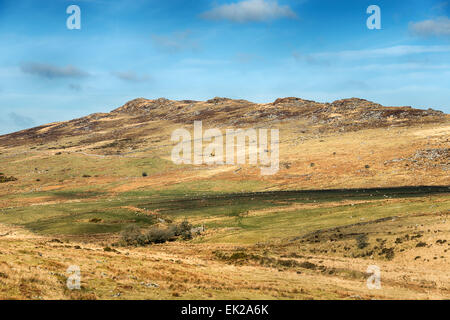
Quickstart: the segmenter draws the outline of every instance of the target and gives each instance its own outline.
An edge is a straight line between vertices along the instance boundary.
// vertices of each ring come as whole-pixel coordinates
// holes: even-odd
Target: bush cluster
[[[12,176],[8,177],[6,176],[2,173],[0,173],[0,183],[4,183],[12,181],[17,181],[17,178],[16,178]]]
[[[180,238],[184,240],[192,239],[192,231],[191,233],[192,226],[189,222],[185,220],[179,224],[171,225],[167,228],[151,227],[147,232],[143,232],[138,226],[134,225],[127,226],[122,232],[121,237],[122,243],[126,245],[143,246],[151,244],[159,244],[164,243],[170,241],[174,241]]]
[[[362,249],[366,248],[369,244],[368,242],[368,238],[366,234],[361,234],[357,236],[356,240],[358,249]]]

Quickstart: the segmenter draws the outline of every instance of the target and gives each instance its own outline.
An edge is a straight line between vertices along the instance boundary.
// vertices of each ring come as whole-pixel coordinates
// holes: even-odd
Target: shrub
[[[180,237],[184,240],[188,240],[192,239],[192,231],[191,233],[192,225],[186,220],[181,223],[177,225],[172,225],[165,229],[156,227],[152,227],[144,235],[141,230],[138,226],[134,225],[127,226],[121,233],[122,244],[129,245],[142,246],[150,244],[159,244],[164,243],[169,241],[173,241]]]
[[[143,177],[147,177],[149,175],[145,172],[143,172],[142,175]]]
[[[418,243],[417,243],[416,247],[426,247],[427,245],[428,244],[424,242],[420,242]]]
[[[359,249],[363,249],[369,245],[368,240],[368,238],[366,234],[361,234],[356,237],[357,246]]]
[[[17,178],[16,178],[12,176],[8,177],[6,176],[2,173],[0,173],[0,183],[4,183],[12,181],[17,181]]]
[[[191,231],[186,231],[181,234],[181,238],[184,240],[191,240],[193,237]]]
[[[179,230],[181,231],[181,235],[184,232],[190,231],[192,229],[192,225],[186,220],[184,220],[184,221],[180,223],[179,228]]]
[[[155,227],[153,227],[148,231],[146,235],[146,239],[147,243],[151,244],[152,243],[158,244],[160,243],[164,243],[168,241],[175,240],[175,235],[172,229],[171,228],[167,229],[162,229]]]
[[[121,236],[123,242],[128,245],[136,245],[140,244],[142,240],[142,236],[143,236],[139,227],[135,225],[129,225],[122,231]]]
[[[313,263],[309,262],[310,261],[305,261],[300,264],[300,267],[303,268],[308,269],[315,270],[318,266]]]
[[[192,225],[186,220],[185,220],[178,225],[172,226],[171,228],[176,236],[182,236],[180,237],[184,240],[188,240],[192,239],[192,232],[191,234]]]
[[[392,248],[383,248],[381,252],[382,256],[384,254],[387,260],[392,260],[394,258],[395,254],[394,249]]]

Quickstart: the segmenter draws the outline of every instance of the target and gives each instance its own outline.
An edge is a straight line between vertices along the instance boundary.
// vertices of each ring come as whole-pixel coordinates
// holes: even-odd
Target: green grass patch
[[[207,241],[222,242],[251,243],[292,236],[296,236],[319,229],[340,226],[392,216],[436,210],[450,210],[449,197],[445,192],[449,188],[402,188],[388,189],[271,192],[260,193],[254,192],[225,194],[221,193],[200,193],[176,188],[172,190],[122,193],[112,198],[98,191],[79,190],[45,192],[41,195],[49,195],[66,200],[78,199],[81,201],[47,205],[35,205],[24,207],[4,209],[0,211],[0,223],[20,225],[34,232],[45,234],[85,234],[118,232],[131,223],[146,227],[151,226],[155,222],[153,217],[121,207],[132,206],[157,212],[173,221],[192,220],[196,223],[205,223],[207,227],[219,230],[227,230],[207,239]],[[319,208],[290,211],[277,210],[259,215],[248,215],[248,211],[289,207],[295,203],[316,204],[349,200],[383,200],[395,198],[408,200],[396,202],[378,201],[354,205],[345,205],[328,208]],[[438,197],[447,199],[443,202],[432,201]]]

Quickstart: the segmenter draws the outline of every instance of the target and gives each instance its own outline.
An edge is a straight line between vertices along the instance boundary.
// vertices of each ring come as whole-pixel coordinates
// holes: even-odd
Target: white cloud
[[[34,126],[35,123],[33,119],[27,116],[25,116],[18,114],[14,112],[12,112],[8,114],[9,119],[17,126],[22,128],[25,127],[30,127]]]
[[[432,10],[439,11],[443,11],[448,10],[448,9],[450,6],[450,1],[445,1],[443,2],[437,3],[436,5],[432,7]]]
[[[296,15],[288,5],[279,5],[277,0],[244,0],[239,2],[218,6],[202,14],[203,18],[213,20],[229,20],[229,21],[242,23],[247,22],[255,22],[268,21],[283,18],[296,18]]]
[[[231,62],[227,60],[213,59],[198,59],[188,58],[180,61],[180,64],[184,65],[188,65],[207,66],[224,65],[229,63]]]
[[[70,89],[74,91],[81,91],[82,89],[81,85],[73,83],[71,83],[70,85],[69,83],[69,87],[68,85],[69,89]]]
[[[402,63],[380,64],[374,64],[355,66],[352,68],[356,70],[371,71],[378,71],[382,70],[384,71],[388,70],[391,71],[400,71],[398,70],[405,71],[424,70],[428,70],[432,71],[437,70],[443,71],[441,70],[450,70],[450,64],[431,64],[425,63],[405,62],[407,63]]]
[[[34,75],[41,77],[50,79],[59,78],[77,78],[84,77],[89,75],[88,73],[76,67],[69,65],[65,67],[62,67],[54,65],[43,63],[30,62],[23,65],[21,67],[22,72]]]
[[[336,58],[347,59],[362,59],[373,58],[392,57],[396,57],[415,54],[434,53],[446,52],[450,52],[450,46],[441,46],[437,45],[433,46],[411,46],[406,45],[402,46],[395,46],[383,48],[376,49],[354,50],[349,50],[334,52],[328,52],[312,54],[309,56],[320,61],[320,59],[332,59]]]
[[[113,76],[114,75],[118,78],[124,81],[133,82],[143,82],[148,80],[151,78],[147,75],[139,75],[133,71],[122,71],[120,72],[113,72]]]
[[[450,19],[447,17],[439,17],[439,18],[410,23],[409,28],[412,32],[414,34],[425,37],[432,36],[450,36]]]
[[[188,29],[187,31],[180,32],[170,35],[152,35],[152,39],[157,48],[168,53],[177,53],[186,50],[192,50],[194,51],[199,49],[199,46],[197,42],[191,39],[191,33]]]

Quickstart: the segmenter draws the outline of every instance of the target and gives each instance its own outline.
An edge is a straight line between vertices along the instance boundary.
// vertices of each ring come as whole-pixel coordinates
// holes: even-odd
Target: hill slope
[[[49,124],[0,137],[0,291],[0,298],[51,299],[412,299],[446,299],[450,298],[449,256],[450,234],[449,152],[450,116],[437,111],[399,107],[385,107],[362,99],[347,99],[325,104],[294,98],[277,99],[274,103],[256,104],[247,101],[217,98],[204,102],[189,101],[149,100],[141,98],[131,101],[109,113],[95,114],[75,120]],[[203,129],[252,128],[280,129],[280,170],[273,176],[262,176],[256,165],[175,165],[171,159],[173,130],[184,128],[192,132],[195,120],[203,120]],[[154,226],[166,228],[185,219],[195,226],[205,226],[205,232],[191,240],[144,247],[116,246],[121,231],[132,223],[146,230]],[[66,290],[67,268],[75,264],[81,268],[83,290]],[[378,265],[382,273],[382,290],[371,290],[366,286],[368,265]]]
[[[79,119],[49,124],[11,134],[0,136],[0,158],[18,161],[10,170],[6,164],[2,169],[7,174],[19,178],[17,185],[25,186],[38,178],[40,187],[55,187],[62,178],[41,174],[39,159],[52,159],[55,167],[71,163],[63,178],[65,188],[79,185],[81,175],[97,176],[100,183],[109,182],[105,187],[110,190],[132,190],[161,184],[168,185],[182,182],[207,180],[234,181],[254,181],[255,188],[267,190],[376,187],[426,185],[448,185],[450,116],[439,111],[414,109],[410,107],[386,107],[361,99],[346,99],[324,104],[297,98],[281,98],[272,103],[257,104],[242,100],[215,98],[204,102],[194,101],[173,101],[165,99],[151,100],[140,98],[131,101],[109,113],[93,114]],[[211,128],[263,128],[280,130],[280,170],[275,176],[261,177],[257,167],[248,165],[230,166],[174,166],[170,157],[174,143],[170,140],[172,132],[179,128],[186,128],[192,132],[193,122],[202,120],[204,130]],[[139,178],[144,170],[156,172],[157,178],[143,180]],[[133,164],[150,158],[160,165],[136,165],[133,171]],[[100,171],[93,161],[99,158],[105,158]],[[118,185],[123,184],[124,178],[133,180],[121,189]],[[124,168],[120,162],[126,162],[128,167]]]

